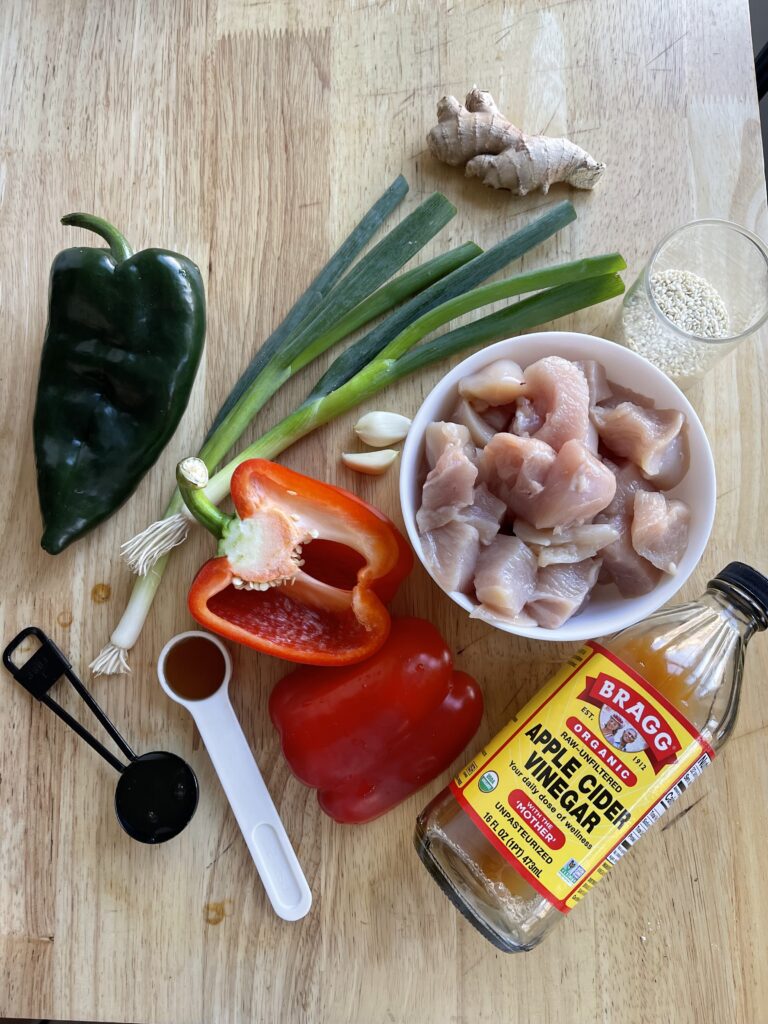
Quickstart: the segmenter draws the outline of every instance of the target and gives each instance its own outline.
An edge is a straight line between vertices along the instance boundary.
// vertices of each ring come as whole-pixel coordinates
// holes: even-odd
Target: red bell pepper
[[[317,789],[320,807],[339,823],[365,823],[383,814],[444,771],[469,743],[481,720],[483,705],[481,691],[471,676],[453,670],[451,654],[439,633],[429,622],[416,618],[394,619],[387,643],[363,664],[338,668],[296,669],[278,682],[270,696],[269,713],[280,736],[283,753],[293,773],[305,784]]]
[[[315,665],[345,665],[365,659],[381,648],[390,630],[390,618],[385,605],[412,567],[412,553],[392,521],[351,493],[262,459],[244,461],[232,475],[231,492],[237,515],[227,516],[209,502],[195,476],[198,459],[182,462],[177,473],[183,497],[195,516],[220,538],[220,556],[207,562],[199,571],[189,592],[189,610],[199,623],[219,635],[280,658]]]

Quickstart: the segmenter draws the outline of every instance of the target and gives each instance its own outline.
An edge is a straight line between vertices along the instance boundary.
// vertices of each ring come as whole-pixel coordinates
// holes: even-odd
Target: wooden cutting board
[[[627,257],[629,283],[664,232],[696,216],[728,217],[765,236],[768,224],[746,0],[574,0],[471,3],[241,0],[7,0],[0,8],[0,265],[3,269],[2,435],[4,450],[2,639],[31,621],[44,627],[83,670],[120,618],[132,580],[117,556],[118,544],[160,513],[178,458],[195,450],[207,424],[249,357],[362,213],[400,171],[412,184],[405,211],[434,189],[445,191],[460,211],[425,256],[470,238],[488,246],[568,191],[519,199],[486,190],[431,159],[424,143],[438,97],[480,85],[526,130],[566,133],[608,164],[604,180],[593,194],[572,194],[579,220],[525,260],[526,267],[616,249]],[[291,777],[266,714],[267,694],[285,666],[238,650],[233,701],[308,875],[316,901],[308,919],[290,926],[274,918],[192,722],[157,687],[152,666],[165,639],[191,624],[183,598],[192,574],[212,549],[198,534],[174,560],[127,677],[95,680],[94,693],[137,749],[169,748],[190,759],[201,780],[201,807],[187,833],[163,848],[145,848],[126,839],[113,818],[111,772],[6,677],[0,689],[0,1015],[184,1024],[290,1021],[379,1024],[512,1021],[755,1022],[766,1019],[768,768],[766,754],[768,639],[754,640],[737,732],[716,764],[665,820],[538,950],[515,959],[496,952],[459,917],[424,871],[410,846],[414,817],[445,777],[369,827],[338,827],[319,812],[314,795]],[[31,442],[31,418],[51,259],[63,245],[91,242],[57,220],[77,208],[101,214],[118,224],[135,246],[161,245],[190,254],[205,273],[210,314],[207,352],[189,410],[168,448],[131,501],[102,528],[55,559],[41,553]],[[695,595],[734,556],[767,567],[765,531],[768,352],[764,334],[731,355],[690,395],[709,433],[718,466],[718,514],[711,544],[682,596]],[[486,691],[486,712],[473,748],[492,735],[543,681],[571,648],[517,640],[464,617],[417,568],[395,608],[429,617],[452,639],[459,667],[477,675]],[[286,464],[350,487],[397,518],[397,475],[362,480],[340,467],[339,453],[352,442],[353,413],[290,450]],[[433,369],[367,404],[412,414],[443,370]],[[321,367],[313,366],[276,397],[254,427],[262,431],[302,399]],[[616,302],[561,321],[558,326],[605,334],[619,306]]]

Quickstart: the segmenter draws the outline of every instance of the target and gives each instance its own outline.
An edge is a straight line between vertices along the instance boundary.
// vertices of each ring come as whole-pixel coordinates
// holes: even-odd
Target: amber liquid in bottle
[[[768,628],[768,579],[742,563],[731,563],[710,584],[699,601],[663,610],[616,635],[603,644],[672,703],[716,751],[728,737],[736,719],[746,644],[754,632]],[[418,816],[414,840],[418,854],[434,879],[461,912],[492,944],[509,953],[533,948],[563,915],[548,899],[532,888],[473,822],[447,787]]]

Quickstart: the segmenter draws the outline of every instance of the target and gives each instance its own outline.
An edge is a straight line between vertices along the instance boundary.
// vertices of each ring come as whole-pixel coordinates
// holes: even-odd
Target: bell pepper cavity
[[[258,458],[243,463],[232,476],[231,491],[237,514],[231,517],[219,511],[205,495],[204,482],[207,476],[193,460],[184,460],[176,470],[180,491],[191,513],[219,539],[219,556],[202,567],[189,591],[189,607],[194,617],[210,630],[269,654],[301,663],[340,665],[362,660],[380,648],[389,632],[390,618],[384,605],[412,566],[412,552],[389,519],[352,494]],[[312,543],[320,542],[307,560]],[[304,571],[308,560],[312,572]]]

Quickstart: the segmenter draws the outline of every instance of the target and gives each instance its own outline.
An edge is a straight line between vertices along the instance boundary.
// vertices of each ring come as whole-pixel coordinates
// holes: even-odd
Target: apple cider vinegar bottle
[[[734,561],[718,574],[698,601],[663,610],[612,637],[603,645],[588,641],[560,671],[419,815],[414,840],[420,857],[434,879],[465,917],[499,949],[509,952],[530,950],[606,874],[709,764],[736,721],[746,645],[754,632],[768,628],[768,578],[749,566]]]

